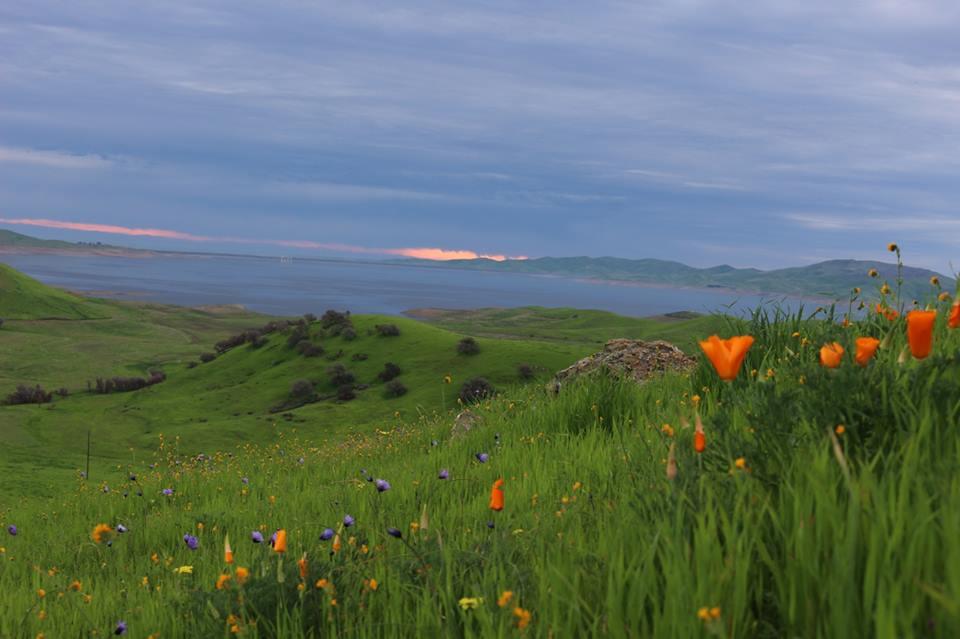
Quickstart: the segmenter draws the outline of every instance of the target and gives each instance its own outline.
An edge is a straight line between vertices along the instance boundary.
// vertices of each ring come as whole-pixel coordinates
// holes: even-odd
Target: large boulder
[[[684,372],[690,371],[696,366],[697,360],[687,355],[677,347],[665,341],[655,341],[647,342],[629,339],[615,339],[607,342],[603,351],[590,355],[556,374],[548,387],[555,392],[559,392],[561,386],[568,384],[578,377],[604,369],[632,380],[641,383],[652,377],[669,371]]]
[[[465,409],[456,416],[454,424],[451,430],[451,439],[454,440],[463,437],[472,430],[482,424],[482,418],[478,415],[468,409]]]

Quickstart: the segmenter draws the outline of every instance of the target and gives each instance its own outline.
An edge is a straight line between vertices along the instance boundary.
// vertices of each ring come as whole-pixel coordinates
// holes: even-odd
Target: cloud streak
[[[259,239],[222,236],[198,235],[169,229],[137,228],[105,224],[56,220],[44,218],[0,218],[0,223],[4,224],[137,237],[147,237],[206,243],[220,243],[250,245],[264,245],[291,248],[329,251],[341,253],[396,256],[438,261],[485,259],[497,261],[529,259],[525,256],[511,256],[494,253],[479,253],[471,250],[430,247],[390,248],[365,247],[347,244],[318,242],[307,240]]]
[[[99,156],[73,154],[57,151],[47,151],[23,148],[0,146],[0,162],[18,164],[23,164],[64,169],[100,169],[112,166],[112,162]]]

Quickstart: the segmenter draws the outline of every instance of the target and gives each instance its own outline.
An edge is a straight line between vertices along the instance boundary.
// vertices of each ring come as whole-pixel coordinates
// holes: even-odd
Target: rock
[[[603,351],[594,354],[557,373],[547,387],[554,392],[559,392],[560,387],[571,382],[578,377],[604,369],[641,383],[654,376],[670,371],[685,372],[691,370],[696,366],[697,360],[687,355],[675,346],[665,341],[644,342],[640,340],[624,339],[615,339],[607,342]]]
[[[451,439],[456,439],[464,436],[474,428],[480,426],[482,422],[482,418],[468,409],[465,409],[456,416],[454,424],[451,430]]]

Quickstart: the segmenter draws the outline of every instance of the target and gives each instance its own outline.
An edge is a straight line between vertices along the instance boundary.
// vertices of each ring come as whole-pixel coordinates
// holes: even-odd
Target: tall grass
[[[268,448],[241,447],[199,462],[180,453],[174,441],[161,444],[154,460],[119,466],[108,490],[78,480],[76,488],[55,502],[26,502],[4,509],[3,519],[20,527],[0,556],[0,636],[107,636],[122,618],[137,637],[320,637],[504,637],[520,635],[550,637],[960,637],[960,445],[960,335],[938,327],[936,353],[926,360],[897,363],[904,344],[902,324],[871,315],[846,328],[827,312],[813,316],[758,313],[730,328],[757,337],[740,379],[720,383],[706,364],[688,376],[669,376],[638,386],[601,375],[564,388],[558,397],[518,388],[479,408],[484,425],[452,441],[447,423],[428,420],[352,437],[340,446],[320,450],[289,432]],[[836,371],[820,368],[815,351],[827,340],[847,344],[864,333],[886,340],[876,360],[863,370],[848,360]],[[282,556],[250,541],[250,532],[282,528],[290,533],[289,551]],[[130,527],[109,546],[92,542],[89,531],[99,522]],[[495,513],[486,508],[491,484],[497,477],[505,478],[506,509]],[[708,449],[699,456],[692,447],[694,405],[705,421]],[[664,471],[671,444],[675,445],[679,475],[671,482]],[[223,564],[223,535],[229,532],[236,555],[234,567]],[[342,549],[319,539],[326,527],[340,530]],[[387,479],[393,488],[381,493],[365,476]],[[239,587],[235,566],[250,568],[250,581]],[[296,561],[307,553],[308,576],[301,579]],[[181,539],[187,532],[200,538],[194,552]],[[221,574],[234,575],[223,591],[214,586]],[[513,591],[509,604],[497,606],[503,591]],[[388,526],[402,530],[403,540],[387,535]],[[357,520],[349,529],[340,523],[347,513]],[[527,628],[516,627],[526,611],[531,615]],[[179,566],[193,566],[190,574],[174,573]]]

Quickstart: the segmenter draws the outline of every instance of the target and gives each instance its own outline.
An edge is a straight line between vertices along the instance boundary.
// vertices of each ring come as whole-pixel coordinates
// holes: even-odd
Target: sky
[[[522,257],[588,255],[671,259],[702,267],[721,263],[772,269],[836,258],[887,259],[885,244],[898,241],[908,263],[947,272],[960,262],[960,7],[956,0],[831,0],[467,1],[143,0],[0,2],[0,227],[36,236],[152,248],[371,258]]]

